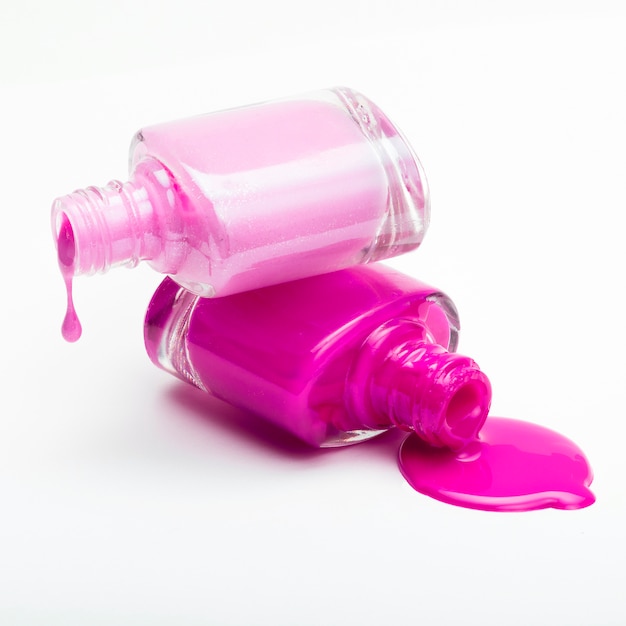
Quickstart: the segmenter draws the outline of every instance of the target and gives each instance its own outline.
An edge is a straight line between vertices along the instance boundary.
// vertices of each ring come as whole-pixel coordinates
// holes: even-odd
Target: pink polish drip
[[[62,326],[62,335],[65,340],[69,342],[74,342],[78,340],[82,333],[82,328],[74,307],[72,292],[72,287],[74,272],[75,248],[74,233],[67,217],[63,216],[59,230],[57,240],[57,246],[58,260],[62,275],[65,284],[67,296],[67,305],[66,314]]]
[[[578,509],[592,505],[596,496],[588,489],[594,477],[589,463],[581,449],[573,442],[556,432],[534,424],[518,420],[489,417],[484,425],[478,441],[471,443],[461,451],[437,449],[427,445],[414,435],[410,435],[402,444],[399,455],[400,470],[411,486],[419,492],[444,502],[468,508],[495,511],[527,511],[545,508]]]

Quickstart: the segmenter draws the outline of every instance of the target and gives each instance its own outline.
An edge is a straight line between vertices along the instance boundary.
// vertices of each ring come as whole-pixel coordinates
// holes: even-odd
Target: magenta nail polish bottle
[[[352,268],[215,299],[203,299],[187,291],[168,278],[159,286],[148,308],[145,324],[145,342],[148,353],[154,364],[221,399],[266,418],[314,446],[340,446],[364,440],[393,426],[414,432],[432,445],[460,448],[474,439],[488,415],[491,393],[489,380],[471,359],[454,353],[459,329],[456,309],[450,299],[438,290],[380,264]]]
[[[384,114],[364,96],[347,88],[334,88],[288,99],[279,100],[143,128],[136,135],[130,148],[130,179],[125,183],[114,181],[102,188],[90,187],[56,199],[52,209],[52,227],[69,296],[72,276],[106,271],[117,265],[133,266],[143,260],[193,293],[204,297],[221,296],[331,271],[404,253],[419,245],[429,224],[429,203],[426,183],[420,164],[405,140]]]

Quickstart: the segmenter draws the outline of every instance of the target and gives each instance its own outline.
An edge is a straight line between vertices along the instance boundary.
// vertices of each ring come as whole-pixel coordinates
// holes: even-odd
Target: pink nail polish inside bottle
[[[136,134],[130,149],[130,179],[125,183],[114,181],[102,188],[90,187],[56,199],[52,209],[52,224],[62,271],[70,290],[73,275],[103,272],[117,265],[133,266],[143,260],[193,293],[204,297],[221,296],[331,271],[404,253],[420,245],[429,222],[429,202],[425,178],[418,160],[397,129],[371,101],[349,88],[335,88],[289,99],[279,100],[143,128]]]
[[[159,286],[149,306],[145,323],[145,341],[148,354],[157,366],[229,403],[248,410],[280,426],[313,446],[339,446],[365,440],[393,426],[416,433],[433,446],[460,448],[475,439],[488,414],[491,397],[490,383],[473,360],[454,353],[458,336],[458,315],[451,300],[438,290],[380,264],[352,268],[216,299],[199,298],[168,279]]]

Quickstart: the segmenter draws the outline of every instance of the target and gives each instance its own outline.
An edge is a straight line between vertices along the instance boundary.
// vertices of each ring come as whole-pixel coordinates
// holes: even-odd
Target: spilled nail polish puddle
[[[589,463],[581,449],[573,442],[560,434],[539,425],[513,419],[489,417],[486,422],[477,441],[470,444],[461,451],[434,448],[424,443],[415,435],[408,436],[402,443],[399,454],[400,470],[411,486],[419,492],[444,502],[469,508],[493,511],[527,511],[545,508],[574,509],[587,507],[596,500],[589,487],[594,477]]]
[[[67,297],[67,305],[66,314],[62,326],[62,335],[65,340],[69,342],[74,342],[78,340],[83,332],[73,304],[72,287],[72,283],[74,274],[75,248],[74,234],[68,219],[64,216],[59,229],[57,240],[57,250],[59,266],[62,274],[66,289]]]

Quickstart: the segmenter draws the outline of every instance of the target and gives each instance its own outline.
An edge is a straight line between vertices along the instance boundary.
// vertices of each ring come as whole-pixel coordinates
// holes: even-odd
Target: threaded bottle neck
[[[361,422],[369,428],[379,428],[393,425],[405,430],[412,430],[431,445],[460,448],[475,439],[488,414],[491,398],[491,387],[488,379],[472,359],[446,350],[443,346],[433,343],[426,328],[418,322],[411,320],[394,320],[378,328],[363,346],[350,374],[349,389],[352,410],[356,412]]]
[[[140,260],[152,258],[158,252],[154,248],[154,239],[145,236],[154,229],[155,212],[150,177],[145,175],[156,167],[145,162],[140,176],[136,171],[134,178],[127,182],[112,181],[104,187],[88,187],[56,199],[52,208],[52,223],[53,233],[58,243],[62,228],[70,227],[75,245],[74,275],[109,271],[111,267],[123,265],[134,267]]]

